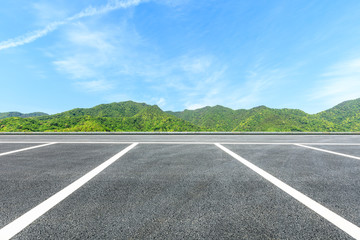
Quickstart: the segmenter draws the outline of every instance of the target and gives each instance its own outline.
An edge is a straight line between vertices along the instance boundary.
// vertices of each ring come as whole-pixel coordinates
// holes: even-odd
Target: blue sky
[[[79,0],[75,1],[61,0],[46,1],[42,0],[3,0],[0,10],[0,65],[1,77],[0,112],[13,111],[28,112],[39,111],[55,113],[78,107],[91,107],[99,104],[130,100],[158,105],[164,110],[194,109],[209,105],[221,105],[235,109],[250,108],[262,105],[275,108],[298,108],[310,113],[315,113],[329,108],[343,101],[360,97],[360,1],[356,0],[315,0],[311,1],[299,0],[260,0],[252,1],[226,0]]]

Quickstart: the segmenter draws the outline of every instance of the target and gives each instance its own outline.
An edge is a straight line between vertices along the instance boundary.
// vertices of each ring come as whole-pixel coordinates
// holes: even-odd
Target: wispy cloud
[[[158,47],[142,37],[125,18],[120,24],[103,24],[99,26],[96,22],[71,24],[62,36],[61,43],[50,50],[54,65],[57,71],[71,79],[73,84],[78,88],[88,92],[103,92],[103,99],[107,101],[115,101],[132,100],[156,104],[166,109],[192,108],[199,106],[222,104],[229,105],[232,99],[221,97],[233,91],[236,96],[236,91],[226,76],[227,66],[211,53],[191,50],[180,55],[169,57],[157,52]]]
[[[108,2],[105,6],[99,7],[89,7],[78,13],[61,21],[56,21],[49,24],[42,29],[34,31],[18,37],[4,41],[0,42],[0,51],[8,48],[20,46],[34,41],[54,31],[61,26],[82,18],[87,17],[104,14],[114,10],[123,9],[139,5],[139,4],[148,1],[146,0],[131,0],[125,1],[113,0]]]
[[[68,22],[66,21],[57,21],[59,22],[54,22],[48,25],[43,29],[34,31],[30,33],[8,40],[1,42],[0,43],[0,51],[8,48],[15,47],[29,43],[34,41],[42,37],[55,30],[60,26]]]
[[[31,4],[31,5],[36,15],[37,19],[35,22],[36,25],[41,26],[45,26],[49,23],[60,20],[61,19],[66,19],[69,14],[68,15],[67,9],[53,4],[53,2],[49,2],[37,1]]]
[[[325,72],[321,75],[322,79],[317,83],[314,89],[309,96],[311,100],[321,101],[326,107],[330,107],[343,101],[360,97],[360,57],[340,62],[332,66]]]
[[[209,67],[210,67],[214,60],[212,56],[202,56],[194,57],[184,56],[180,61],[180,65],[182,69],[186,72],[188,72],[191,74],[203,73],[203,72],[207,71]]]
[[[283,69],[276,68],[272,69],[257,66],[253,70],[249,71],[242,86],[238,90],[237,95],[233,96],[234,100],[233,100],[236,105],[246,108],[254,107],[260,104],[262,105],[269,101],[269,97],[275,97],[268,93],[272,91],[278,86],[281,85],[288,76],[287,70]]]
[[[193,0],[153,0],[157,3],[161,4],[165,4],[172,7],[176,7],[184,5],[192,1]]]
[[[229,84],[226,78],[227,67],[223,66],[218,66],[214,65],[211,67],[215,69],[210,70],[210,65],[208,70],[207,75],[202,75],[202,78],[198,81],[194,82],[196,83],[192,88],[185,92],[185,109],[195,109],[207,106],[213,106],[219,104],[229,105],[228,98],[229,94],[235,89],[229,89]]]
[[[54,64],[59,72],[65,73],[71,77],[69,78],[76,79],[81,79],[92,78],[96,76],[98,74],[96,70],[92,68],[90,62],[89,64],[88,59],[86,55],[75,55],[65,59],[54,61]],[[88,64],[85,63],[88,62]]]
[[[159,106],[162,107],[166,105],[166,100],[165,99],[161,97],[162,98],[158,99],[159,100],[155,103]]]
[[[75,85],[86,91],[91,92],[99,92],[106,91],[113,88],[113,84],[105,80],[101,79],[102,80],[84,81],[79,81],[75,83]]]
[[[164,108],[173,110],[186,108],[191,109],[219,104],[234,108],[247,108],[266,103],[264,96],[287,77],[287,71],[279,68],[261,63],[254,65],[246,74],[229,68],[225,63],[209,52],[191,51],[169,58],[156,51],[157,47],[142,37],[126,20],[122,24],[112,25],[101,25],[101,29],[97,24],[77,23],[66,29],[60,49],[55,50],[53,64],[59,72],[70,77],[77,87],[89,92],[91,88],[98,88],[104,91],[103,99],[107,101],[120,101],[130,99],[159,105]],[[239,81],[233,81],[234,76]],[[104,84],[105,88],[99,85]]]
[[[70,46],[70,50],[56,49],[57,53],[55,55],[57,59],[53,63],[57,71],[68,76],[73,82],[76,87],[88,92],[96,92],[107,91],[114,88],[117,85],[112,81],[106,79],[110,78],[107,68],[112,66],[114,58],[113,52],[116,48],[109,39],[109,35],[105,30],[101,31],[91,31],[84,25],[80,23],[75,24],[73,29],[69,30],[65,36],[67,45]]]
[[[109,33],[105,30],[99,31],[95,31],[88,29],[88,27],[81,23],[77,23],[70,29],[65,34],[63,42],[69,48],[65,49],[57,49],[55,55],[57,59],[53,63],[58,71],[69,76],[70,78],[75,79],[104,78],[104,74],[101,72],[102,67],[106,66],[112,63],[111,60],[113,56],[113,53],[116,48],[111,41]]]

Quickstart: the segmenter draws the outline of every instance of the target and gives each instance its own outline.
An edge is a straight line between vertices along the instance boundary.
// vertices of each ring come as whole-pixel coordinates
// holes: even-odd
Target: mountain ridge
[[[47,131],[76,132],[83,132],[92,131],[96,132],[109,131],[198,131],[205,131],[200,127],[196,126],[184,120],[175,117],[162,111],[157,105],[148,105],[144,103],[138,103],[131,101],[117,103],[101,104],[91,108],[78,108],[56,114],[29,118],[12,117],[0,120],[0,132],[43,132]]]
[[[327,110],[314,114],[309,114],[301,110],[288,108],[276,109],[264,106],[260,106],[249,109],[239,109],[235,110],[219,105],[206,107],[194,110],[187,110],[175,112],[162,110],[156,105],[151,105],[130,101],[97,105],[91,108],[77,108],[57,114],[35,116],[26,118],[17,116],[0,119],[0,132],[28,131],[32,132],[37,131],[73,131],[77,132],[82,131],[185,131],[251,132],[253,131],[270,132],[351,132],[360,131],[360,98],[343,102]]]
[[[10,112],[4,112],[0,113],[0,119],[2,119],[12,117],[21,117],[23,118],[34,117],[48,115],[47,113],[39,112],[25,113],[25,114],[20,112],[14,111]]]

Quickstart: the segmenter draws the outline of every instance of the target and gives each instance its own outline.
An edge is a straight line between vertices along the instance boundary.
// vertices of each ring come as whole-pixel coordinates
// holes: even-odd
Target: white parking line
[[[224,145],[293,145],[297,144],[306,145],[322,145],[349,146],[360,146],[360,143],[344,143],[336,142],[332,143],[312,142],[228,142],[210,141],[206,142],[184,141],[143,141],[145,142],[137,141],[102,141],[104,142],[98,141],[88,141],[90,142],[82,141],[57,141],[56,144],[131,144],[137,142],[140,144],[179,144],[183,145],[187,144],[204,145],[213,145],[214,143],[218,143]],[[0,144],[41,144],[48,143],[48,141],[33,141],[35,142],[27,141],[0,141]]]
[[[360,228],[357,226],[338,215],[320,204],[303,194],[275,177],[248,161],[230,150],[220,144],[216,143],[215,145],[246,166],[270,182],[294,198],[318,214],[342,230],[351,236],[356,239],[360,239]]]
[[[137,141],[88,141],[90,142],[82,141],[57,141],[56,144],[131,144],[137,142],[140,144],[179,144],[183,145],[187,144],[204,145],[213,145],[214,143],[218,143],[224,145],[293,145],[297,144],[306,145],[331,145],[340,146],[360,146],[360,143],[353,143],[335,142],[331,143],[315,142],[229,142],[209,141],[205,142],[185,141],[143,141],[145,142]],[[0,141],[0,144],[39,144],[48,143],[48,141],[33,141],[35,142],[27,141]]]
[[[262,142],[225,142],[223,143],[219,142],[219,144],[223,144],[227,145],[231,144],[238,145],[292,145],[296,144],[311,145],[328,145],[350,146],[360,146],[360,143],[327,143],[315,142],[305,143],[287,142],[280,142],[276,143]]]
[[[304,145],[302,144],[294,144],[294,145],[310,149],[314,150],[328,153],[337,155],[345,157],[354,159],[359,160],[360,160],[360,157],[358,157],[351,155],[341,153],[328,150],[318,148]]]
[[[63,200],[86,183],[97,175],[125,154],[135,147],[139,143],[134,143],[129,146],[112,157],[77,180],[38,205],[21,216],[1,229],[0,230],[0,239],[4,240],[12,238],[14,236],[37,219]]]
[[[34,146],[20,149],[7,152],[3,153],[0,153],[0,157],[1,156],[7,155],[20,152],[29,150],[38,148],[47,146],[52,145],[57,143],[55,142],[51,142],[53,143],[50,143]]]

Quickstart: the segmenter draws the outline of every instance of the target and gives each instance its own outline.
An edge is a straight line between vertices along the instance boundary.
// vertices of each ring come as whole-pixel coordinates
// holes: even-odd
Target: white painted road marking
[[[306,148],[324,152],[337,155],[345,157],[354,159],[359,160],[360,160],[360,157],[358,157],[346,154],[336,152],[328,150],[318,148],[304,145],[302,144],[294,144],[294,145]]]
[[[35,146],[25,148],[16,150],[3,153],[0,153],[0,157],[1,156],[7,155],[20,152],[29,150],[38,148],[47,146],[52,145],[57,143],[55,142],[51,142],[53,143],[49,143]]]
[[[294,145],[298,144],[303,145],[326,145],[333,146],[331,145],[340,146],[360,146],[360,143],[341,143],[337,142],[331,143],[307,142],[249,142],[225,142],[211,141],[207,142],[185,141],[147,141],[143,142],[137,141],[136,142],[140,144],[179,144],[183,145],[187,144],[206,145],[212,145],[218,143],[224,145]],[[90,142],[82,141],[57,141],[56,144],[132,144],[136,141],[104,141],[103,142],[99,141],[88,141]],[[33,141],[35,142],[29,141],[0,141],[0,144],[37,144],[48,143],[48,141]]]
[[[21,216],[1,229],[0,230],[0,239],[4,240],[6,239],[10,239],[52,208],[66,198],[71,194],[93,178],[109,166],[136,146],[139,143],[134,143],[129,146],[112,157],[77,180],[49,198]]]
[[[360,228],[352,223],[343,218],[325,207],[308,197],[280,180],[238,155],[220,144],[215,143],[215,145],[246,166],[270,182],[294,198],[318,214],[342,230],[354,238],[360,240]]]

